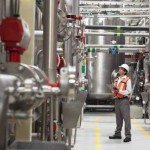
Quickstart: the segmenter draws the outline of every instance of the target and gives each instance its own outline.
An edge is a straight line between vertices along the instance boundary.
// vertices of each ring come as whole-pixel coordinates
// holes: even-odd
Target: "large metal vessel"
[[[114,55],[106,53],[100,52],[96,52],[98,53],[93,53],[93,59],[95,55],[96,56],[95,59],[89,60],[87,64],[87,74],[89,82],[88,87],[88,98],[90,99],[107,100],[111,98],[112,96],[112,94],[110,90],[107,86],[107,84],[111,84],[111,74],[113,70],[119,68],[117,67],[123,63],[124,63],[124,54],[120,54]],[[116,44],[123,44],[125,43],[125,39],[123,37],[105,36],[87,36],[86,39],[87,40],[86,43],[89,44],[94,44],[105,45],[112,44],[112,41],[116,41]],[[124,21],[120,19],[116,18],[88,18],[85,22],[86,25],[124,25]],[[96,32],[106,32],[103,30],[98,30],[100,31],[95,30],[91,30],[89,31]]]

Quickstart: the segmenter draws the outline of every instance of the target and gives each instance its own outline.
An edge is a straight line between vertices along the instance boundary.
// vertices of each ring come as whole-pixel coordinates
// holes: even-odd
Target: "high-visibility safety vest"
[[[124,78],[118,85],[117,85],[119,78],[116,79],[114,83],[114,87],[117,87],[118,90],[126,90],[127,82],[129,79],[129,77]],[[122,98],[125,96],[115,91],[114,92],[114,96],[118,98]]]

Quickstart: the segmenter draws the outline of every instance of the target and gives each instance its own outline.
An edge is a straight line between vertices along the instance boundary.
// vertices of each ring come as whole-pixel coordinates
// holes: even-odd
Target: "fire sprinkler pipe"
[[[147,46],[143,45],[105,45],[91,44],[86,44],[85,47],[88,48],[110,48],[114,47],[121,48],[131,48],[129,49],[134,48],[144,48]]]
[[[91,25],[87,25],[86,24],[85,29],[100,30],[121,30],[136,31],[149,31],[149,27],[145,27],[133,26],[97,26]]]

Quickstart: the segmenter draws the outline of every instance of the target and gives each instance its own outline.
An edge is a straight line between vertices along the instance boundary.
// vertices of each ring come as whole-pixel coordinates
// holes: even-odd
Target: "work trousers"
[[[130,103],[128,99],[129,98],[125,98],[123,99],[116,99],[115,102],[115,106],[116,120],[116,124],[117,126],[115,131],[115,135],[121,136],[122,127],[123,125],[123,120],[125,123],[125,136],[131,138],[131,127],[130,112]]]

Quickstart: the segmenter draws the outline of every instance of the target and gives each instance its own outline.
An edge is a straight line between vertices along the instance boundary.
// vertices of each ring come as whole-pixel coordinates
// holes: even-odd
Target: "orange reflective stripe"
[[[119,78],[115,79],[114,86],[117,87],[117,83],[119,79],[117,79]]]
[[[126,84],[129,79],[129,77],[124,78],[121,82],[120,82],[118,86],[117,85],[118,79],[115,80],[114,85],[115,86],[120,90],[126,90]],[[114,92],[114,96],[119,97],[117,98],[122,98],[125,97],[121,94]]]
[[[118,89],[120,90],[124,90],[125,84],[124,83],[120,83]]]

